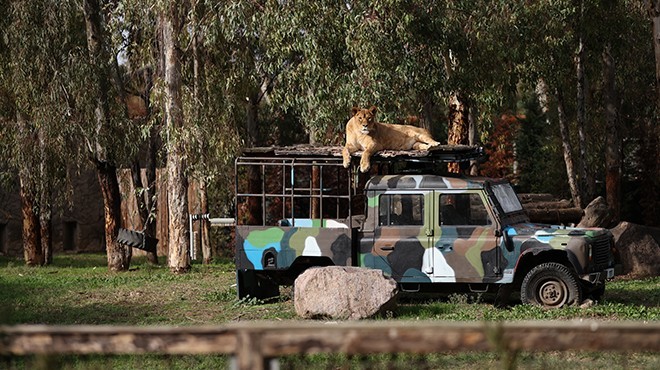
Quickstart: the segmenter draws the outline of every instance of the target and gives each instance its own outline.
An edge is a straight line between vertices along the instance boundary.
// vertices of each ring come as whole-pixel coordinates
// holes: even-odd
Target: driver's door
[[[470,191],[454,192],[448,191],[436,192],[435,200],[438,204],[437,211],[437,221],[434,226],[433,263],[433,280],[443,282],[464,282],[473,283],[492,282],[498,280],[502,275],[501,251],[498,247],[499,241],[495,232],[496,228],[493,216],[486,205],[486,197],[481,191]]]

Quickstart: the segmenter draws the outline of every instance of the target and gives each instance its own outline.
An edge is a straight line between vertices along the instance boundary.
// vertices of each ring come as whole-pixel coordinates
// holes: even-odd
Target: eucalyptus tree
[[[112,36],[109,30],[110,7],[101,6],[98,0],[84,0],[83,11],[87,41],[87,59],[79,61],[79,73],[70,81],[71,89],[78,114],[76,120],[78,129],[76,133],[84,147],[84,156],[95,166],[104,201],[105,238],[109,269],[115,271],[128,270],[132,254],[131,248],[116,242],[121,220],[120,208],[121,200],[117,176],[117,166],[127,162],[136,148],[135,141],[130,135],[135,132],[133,126],[126,113],[124,89],[117,62],[117,50],[113,47]]]
[[[110,12],[109,23],[114,47],[120,57],[120,73],[126,95],[126,102],[129,115],[134,127],[134,131],[139,133],[134,139],[139,149],[130,160],[131,176],[140,218],[145,235],[156,238],[158,205],[157,170],[161,142],[160,133],[162,126],[161,102],[155,87],[162,79],[164,69],[161,50],[162,40],[158,25],[158,11],[152,7],[145,7],[143,2],[132,0],[123,0]],[[158,264],[157,252],[145,252],[149,263]],[[146,183],[142,180],[141,166],[144,166]],[[166,235],[160,235],[162,244],[167,244]]]
[[[4,123],[1,128],[3,146],[9,166],[18,173],[23,221],[23,238],[25,262],[29,265],[49,264],[52,260],[52,210],[54,202],[61,204],[65,193],[52,191],[63,187],[65,160],[68,153],[65,137],[67,119],[70,113],[66,90],[67,78],[66,68],[80,53],[79,47],[85,40],[78,36],[82,24],[75,21],[76,6],[70,2],[37,1],[29,3],[18,1],[11,1],[0,4],[7,15],[2,36],[7,45],[3,50],[3,71],[0,75],[0,90],[3,98],[2,113]]]
[[[294,112],[302,124],[309,138],[310,143],[338,144],[350,106],[357,103],[366,104],[368,99],[357,99],[360,81],[351,81],[351,74],[355,64],[347,47],[347,27],[351,13],[357,11],[347,2],[318,1],[312,2],[269,3],[264,9],[260,33],[264,51],[263,66],[267,74],[273,79],[272,88],[267,91],[271,104],[285,111]]]
[[[186,141],[185,136],[186,123],[183,110],[181,68],[182,47],[184,22],[184,6],[175,2],[166,1],[162,5],[159,23],[160,31],[162,35],[162,51],[164,59],[164,107],[167,141],[166,145],[167,157],[166,165],[167,175],[168,215],[169,222],[168,235],[168,266],[173,273],[182,273],[190,270],[190,256],[188,252],[189,246],[187,183],[185,172],[186,159],[185,150]]]
[[[652,23],[652,36],[655,60],[655,67],[656,81],[655,83],[657,99],[656,104],[656,109],[660,112],[660,1],[656,0],[647,0],[648,13]]]
[[[552,115],[556,121],[560,133],[564,159],[570,192],[575,206],[581,206],[583,202],[577,175],[578,167],[574,158],[574,153],[569,126],[570,118],[567,103],[573,101],[567,98],[575,85],[570,82],[575,75],[573,61],[575,46],[575,27],[571,27],[578,11],[573,1],[543,1],[532,4],[523,8],[516,27],[523,36],[522,42],[525,46],[523,60],[520,66],[525,82],[540,85],[537,89],[541,94],[540,100],[549,104],[551,100],[544,97],[552,97],[556,107],[556,114]],[[545,111],[549,112],[549,107],[544,107]]]
[[[655,86],[656,100],[654,114],[652,119],[648,121],[646,131],[648,132],[646,146],[651,153],[655,150],[657,156],[657,149],[660,144],[660,131],[658,123],[660,120],[660,0],[647,0],[648,14],[651,19],[652,25],[652,33],[655,67]],[[660,165],[657,160],[654,162],[647,156],[645,158],[647,162],[646,166],[652,175],[646,180],[649,183],[645,186],[655,199],[644,206],[647,222],[656,225],[660,225],[660,191],[657,189],[660,188]]]

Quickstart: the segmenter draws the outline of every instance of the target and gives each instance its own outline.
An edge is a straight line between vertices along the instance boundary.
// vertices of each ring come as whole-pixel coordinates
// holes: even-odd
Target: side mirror
[[[495,229],[494,234],[497,237],[503,237],[503,241],[506,248],[509,252],[513,252],[515,248],[512,240],[507,233],[499,229]]]

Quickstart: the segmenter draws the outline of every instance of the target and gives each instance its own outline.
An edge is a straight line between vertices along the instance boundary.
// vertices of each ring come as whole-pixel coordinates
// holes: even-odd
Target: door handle
[[[393,251],[394,249],[394,247],[392,246],[388,246],[384,247],[379,248],[384,251]]]

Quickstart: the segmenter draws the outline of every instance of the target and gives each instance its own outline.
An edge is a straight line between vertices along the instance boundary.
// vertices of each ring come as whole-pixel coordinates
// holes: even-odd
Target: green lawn
[[[209,265],[194,264],[190,274],[174,275],[164,266],[151,266],[142,259],[135,258],[130,272],[114,273],[107,271],[105,256],[100,254],[68,254],[55,256],[53,265],[40,268],[26,268],[21,260],[0,257],[0,324],[54,324],[169,325],[207,325],[249,320],[273,320],[296,319],[289,288],[278,301],[263,304],[236,300],[234,265],[228,260]],[[446,298],[402,301],[397,311],[378,320],[479,320],[540,320],[583,319],[660,321],[660,278],[642,280],[615,280],[609,284],[603,301],[589,308],[572,308],[549,310],[519,304],[508,308],[496,308],[481,295],[452,295]],[[216,356],[71,356],[5,359],[5,367],[0,357],[0,368],[107,368],[206,368],[225,367],[227,359]],[[488,353],[423,356],[381,356],[345,358],[341,356],[307,356],[282,359],[282,368],[405,368],[408,363],[418,364],[418,368],[474,368],[475,363],[490,368],[498,366],[497,355]],[[577,368],[660,368],[658,354],[551,353],[547,354],[521,354],[517,359],[518,368],[559,368],[568,365]]]

